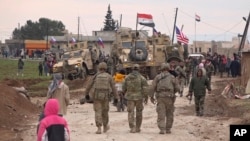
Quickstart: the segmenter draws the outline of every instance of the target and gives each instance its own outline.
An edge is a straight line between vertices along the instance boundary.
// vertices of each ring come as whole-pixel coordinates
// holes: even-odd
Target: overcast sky
[[[44,17],[54,20],[62,21],[68,30],[74,34],[77,34],[77,26],[78,22],[76,18],[80,17],[80,33],[84,35],[91,35],[93,30],[100,30],[104,25],[103,23],[108,9],[108,5],[110,4],[113,20],[119,20],[122,14],[122,26],[130,27],[135,30],[136,26],[136,14],[139,13],[152,14],[156,30],[169,35],[172,37],[174,20],[176,9],[178,6],[177,20],[176,24],[180,29],[183,24],[183,31],[191,41],[196,39],[199,40],[209,40],[207,41],[216,40],[231,40],[232,36],[236,36],[243,33],[246,22],[241,18],[248,16],[250,9],[250,0],[0,0],[0,39],[3,43],[6,38],[10,38],[14,28],[18,27],[19,22],[20,26],[24,26],[27,20],[38,21],[39,18]],[[195,13],[201,17],[201,22],[195,22]],[[143,29],[151,31],[149,27],[144,27]],[[143,26],[138,25],[138,29],[141,29]]]

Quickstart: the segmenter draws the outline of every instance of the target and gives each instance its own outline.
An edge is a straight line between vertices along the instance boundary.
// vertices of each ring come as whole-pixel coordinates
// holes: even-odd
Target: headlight
[[[150,57],[148,59],[150,62],[152,58]]]
[[[78,68],[80,66],[76,65],[75,64],[75,68]]]
[[[127,58],[125,58],[124,61],[127,62]]]

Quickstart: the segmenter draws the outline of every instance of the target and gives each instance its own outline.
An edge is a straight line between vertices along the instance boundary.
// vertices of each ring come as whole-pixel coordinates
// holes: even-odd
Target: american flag
[[[158,36],[158,33],[156,29],[154,27],[153,30],[153,34],[156,36]]]
[[[177,41],[182,43],[187,44],[189,43],[189,39],[184,35],[182,31],[181,32],[177,26],[176,25],[176,29]]]

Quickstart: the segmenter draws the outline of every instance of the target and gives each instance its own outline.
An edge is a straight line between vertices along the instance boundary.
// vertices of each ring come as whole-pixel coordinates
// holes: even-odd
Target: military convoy
[[[116,38],[112,45],[110,54],[112,59],[111,69],[110,73],[113,75],[121,69],[125,69],[128,74],[132,69],[131,69],[134,64],[139,64],[141,73],[148,79],[153,79],[157,74],[159,70],[161,64],[167,61],[170,57],[175,56],[183,58],[181,55],[183,54],[183,50],[179,44],[171,45],[170,37],[165,34],[160,34],[149,37],[144,33],[140,31],[137,32],[132,30],[131,28],[121,27],[116,31]],[[97,71],[96,66],[96,62],[101,53],[100,48],[94,44],[91,44],[86,41],[82,42],[76,43],[74,47],[64,53],[61,60],[53,66],[53,73],[64,73],[64,76],[70,79],[83,78],[83,79],[89,74],[93,74]]]
[[[87,41],[83,42],[80,42],[75,44],[74,47],[67,50],[65,52],[57,63],[53,65],[53,73],[61,73],[63,74],[65,78],[67,78],[71,80],[78,78],[85,79],[88,74],[93,74],[97,71],[95,65],[95,59],[93,59],[93,56],[98,56],[100,53],[100,49],[98,49],[98,47],[94,45],[90,45]]]
[[[149,79],[153,79],[157,74],[159,70],[161,64],[165,62],[169,57],[174,56],[175,49],[176,50],[178,55],[180,50],[176,44],[176,47],[172,46],[171,45],[170,37],[164,34],[160,34],[156,36],[154,35],[151,37],[144,37],[144,39],[141,35],[141,31],[136,33],[129,28],[121,28],[119,29],[118,29],[115,42],[113,44],[111,54],[113,57],[115,61],[114,68],[114,72],[120,69],[124,69],[128,72],[130,72],[133,65],[135,64],[139,64],[141,72],[145,77]]]

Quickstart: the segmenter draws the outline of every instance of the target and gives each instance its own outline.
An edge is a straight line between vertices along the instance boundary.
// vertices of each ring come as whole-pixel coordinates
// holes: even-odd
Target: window
[[[199,52],[201,52],[201,46],[199,49]]]
[[[195,53],[197,53],[197,48],[195,48]]]
[[[122,42],[122,47],[125,48],[131,48],[132,47],[132,43],[130,42]]]
[[[145,47],[146,45],[145,46],[145,41],[136,41],[136,46],[139,47]]]
[[[190,48],[190,52],[193,53],[193,48]]]

